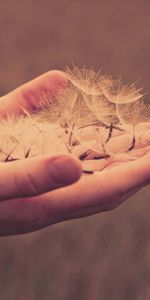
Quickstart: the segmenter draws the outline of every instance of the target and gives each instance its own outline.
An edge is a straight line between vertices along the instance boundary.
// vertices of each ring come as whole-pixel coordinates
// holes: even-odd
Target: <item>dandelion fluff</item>
[[[106,98],[107,99],[111,102],[113,103],[120,104],[131,103],[139,100],[143,97],[142,90],[143,89],[136,89],[134,84],[130,85],[131,86],[125,85],[124,86],[121,82],[121,80],[114,80],[108,79],[110,80],[102,80],[101,83],[100,82],[102,92]]]
[[[75,66],[73,70],[67,69],[67,75],[70,83],[67,89],[59,95],[58,99],[51,102],[48,95],[40,99],[40,109],[35,113],[25,112],[25,116],[15,117],[10,117],[6,120],[1,121],[0,126],[0,160],[4,162],[15,159],[19,159],[31,157],[41,154],[55,154],[71,153],[83,161],[83,166],[85,170],[102,170],[111,160],[132,160],[148,151],[150,146],[150,127],[149,118],[150,110],[149,105],[145,105],[141,95],[140,90],[136,90],[134,86],[124,87],[107,77],[95,72],[94,70],[79,69]],[[137,127],[136,142],[131,146],[133,135],[133,128]]]

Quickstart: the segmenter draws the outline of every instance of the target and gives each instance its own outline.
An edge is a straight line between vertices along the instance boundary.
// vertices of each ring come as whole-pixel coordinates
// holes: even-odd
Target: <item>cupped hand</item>
[[[7,163],[1,162],[0,167],[0,235],[3,236],[14,234],[27,233],[43,228],[49,225],[69,219],[82,217],[101,212],[113,209],[130,197],[130,196],[150,182],[150,153],[148,152],[143,157],[133,161],[120,162],[107,167],[102,171],[91,175],[81,176],[82,172],[81,162],[72,155],[52,156],[42,155],[32,158],[24,159]],[[9,114],[22,114],[26,110],[36,110],[39,106],[38,100],[43,90],[51,95],[53,100],[58,91],[67,87],[67,80],[64,74],[58,71],[51,71],[26,84],[5,96],[2,97],[0,104],[0,112],[1,118],[5,118]]]

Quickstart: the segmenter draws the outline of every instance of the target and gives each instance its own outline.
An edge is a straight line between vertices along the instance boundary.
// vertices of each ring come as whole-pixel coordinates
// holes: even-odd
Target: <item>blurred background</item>
[[[82,219],[64,222],[31,234],[10,237],[0,238],[0,300],[74,300],[78,299],[87,300],[150,300],[150,212],[149,195],[150,189],[148,186],[117,209],[106,213]],[[16,0],[10,1],[6,0],[0,2],[0,94],[2,95],[37,76],[51,69],[63,69],[66,65],[71,66],[73,62],[77,66],[93,67],[97,70],[101,69],[104,74],[111,74],[113,78],[121,77],[125,83],[131,83],[137,80],[137,87],[143,87],[147,99],[149,99],[150,45],[150,0],[123,1],[115,0],[57,0],[53,1],[47,0],[28,0],[24,1]]]

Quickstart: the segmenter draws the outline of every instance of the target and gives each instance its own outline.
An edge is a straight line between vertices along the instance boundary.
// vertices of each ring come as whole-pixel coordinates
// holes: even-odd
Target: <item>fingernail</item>
[[[63,156],[54,157],[51,159],[50,166],[50,171],[51,175],[56,183],[65,185],[66,184],[70,184],[78,180],[80,177],[82,173],[81,163],[77,158],[67,155],[61,155]]]

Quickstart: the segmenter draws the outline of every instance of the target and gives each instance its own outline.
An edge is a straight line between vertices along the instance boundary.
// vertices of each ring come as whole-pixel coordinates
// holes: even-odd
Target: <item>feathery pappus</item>
[[[69,82],[68,88],[60,94],[54,101],[50,101],[50,96],[43,94],[39,100],[40,106],[36,113],[30,113],[26,110],[24,116],[14,117],[10,117],[0,122],[0,161],[7,162],[19,159],[26,158],[41,154],[54,154],[71,153],[83,161],[83,169],[85,173],[92,173],[103,169],[114,161],[124,161],[133,160],[145,154],[150,149],[150,105],[144,103],[144,95],[141,89],[136,89],[134,84],[128,86],[121,83],[121,80],[114,80],[109,76],[102,75],[101,72],[96,72],[92,69],[74,67],[71,69],[67,67],[65,71]]]

